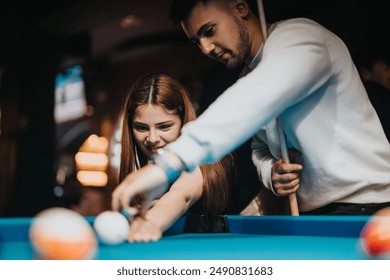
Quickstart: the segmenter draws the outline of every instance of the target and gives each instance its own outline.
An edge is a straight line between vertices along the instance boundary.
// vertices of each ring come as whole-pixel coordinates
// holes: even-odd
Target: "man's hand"
[[[286,196],[296,192],[299,188],[300,178],[300,172],[303,168],[302,165],[293,163],[283,163],[282,159],[279,159],[273,166],[271,170],[272,171],[271,178],[274,190],[278,195],[282,196]],[[299,152],[295,150],[290,150],[289,155],[291,159],[299,155]]]
[[[130,207],[129,203],[136,194],[142,194],[144,198],[144,201],[139,215],[143,216],[145,212],[149,209],[153,200],[165,193],[168,187],[168,181],[167,177],[162,169],[155,165],[150,164],[128,175],[115,189],[112,194],[112,209],[118,212],[121,208],[125,210]]]

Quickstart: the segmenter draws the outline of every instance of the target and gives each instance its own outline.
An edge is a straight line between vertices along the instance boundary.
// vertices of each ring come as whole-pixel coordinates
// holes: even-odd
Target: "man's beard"
[[[248,33],[246,29],[236,17],[233,17],[233,19],[236,24],[238,30],[239,36],[236,49],[237,49],[237,52],[235,53],[229,50],[225,51],[230,55],[230,58],[226,61],[220,61],[225,64],[228,69],[235,69],[242,66],[244,64],[245,60],[248,55],[250,51],[249,41],[249,37]]]

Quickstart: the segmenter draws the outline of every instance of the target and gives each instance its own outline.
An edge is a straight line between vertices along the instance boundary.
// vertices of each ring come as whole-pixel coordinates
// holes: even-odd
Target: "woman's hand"
[[[162,230],[157,226],[147,219],[139,216],[136,216],[131,223],[130,227],[130,231],[128,239],[129,242],[145,242],[158,241],[162,236]]]

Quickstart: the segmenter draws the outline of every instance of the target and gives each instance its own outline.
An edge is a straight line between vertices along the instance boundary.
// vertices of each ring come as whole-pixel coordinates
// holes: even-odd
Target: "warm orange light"
[[[80,183],[85,186],[103,187],[107,185],[108,179],[108,177],[106,173],[101,171],[80,171],[78,172],[77,173],[77,178]]]
[[[109,141],[104,137],[100,137],[94,134],[92,134],[86,139],[79,149],[79,152],[75,156],[75,160],[76,168],[78,169],[77,178],[80,183],[85,186],[89,186],[102,187],[106,186],[108,182],[108,175],[104,171],[108,168],[109,160],[107,154],[108,149],[109,145]]]
[[[100,137],[94,134],[91,134],[85,141],[80,148],[79,151],[84,152],[85,152],[106,153],[108,149],[109,143],[109,142],[106,138],[102,136]]]
[[[107,169],[108,165],[108,157],[105,153],[100,153],[78,152],[75,156],[75,160],[77,168],[80,170],[92,170],[103,171]]]

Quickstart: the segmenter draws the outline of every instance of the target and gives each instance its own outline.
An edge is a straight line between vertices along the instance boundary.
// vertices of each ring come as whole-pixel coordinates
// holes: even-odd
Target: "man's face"
[[[202,3],[198,3],[194,8],[187,19],[182,22],[182,27],[190,41],[198,45],[202,52],[207,56],[226,65],[230,69],[240,67],[248,58],[250,51],[248,31],[238,13],[235,12],[234,5],[210,1],[206,6]]]

